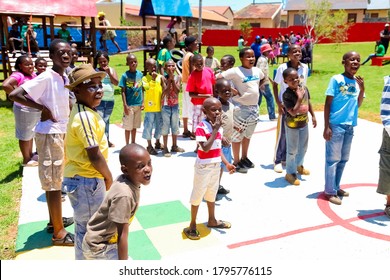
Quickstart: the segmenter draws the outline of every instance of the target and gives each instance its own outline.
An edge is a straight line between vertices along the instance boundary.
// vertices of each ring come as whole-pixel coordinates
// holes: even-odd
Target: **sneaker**
[[[288,181],[291,185],[295,185],[296,186],[300,185],[300,181],[301,180],[297,179],[296,174],[286,174],[285,177],[286,181]]]
[[[325,195],[329,202],[330,202],[336,205],[341,205],[342,203],[341,199],[338,196],[334,195],[329,195],[325,194]]]
[[[303,165],[297,167],[297,172],[302,175],[310,175],[310,171],[304,168]]]
[[[247,156],[245,159],[241,159],[241,163],[247,168],[254,168],[255,166],[249,159]]]
[[[349,192],[345,191],[341,189],[337,190],[337,196],[342,197],[342,196],[347,197],[349,196]]]
[[[230,193],[230,190],[225,189],[222,185],[219,185],[219,187],[217,193],[218,194],[226,194]]]
[[[157,155],[158,153],[152,146],[148,146],[147,149],[148,153],[151,155]]]
[[[283,168],[281,163],[278,163],[274,165],[274,171],[277,173],[282,173],[283,172]]]
[[[245,174],[249,171],[248,170],[241,162],[236,163],[238,164],[233,164],[236,168],[236,170],[235,171],[239,173]]]
[[[177,153],[179,152],[182,153],[186,151],[184,149],[177,146],[172,146],[171,148],[171,152],[174,152]]]
[[[384,212],[389,219],[390,217],[390,205],[388,204],[384,205],[386,206],[384,210]]]
[[[155,145],[155,149],[158,150],[163,150],[164,149],[164,145],[159,142],[156,142]]]
[[[168,149],[165,148],[162,153],[163,153],[163,156],[166,157],[171,157],[171,154]]]

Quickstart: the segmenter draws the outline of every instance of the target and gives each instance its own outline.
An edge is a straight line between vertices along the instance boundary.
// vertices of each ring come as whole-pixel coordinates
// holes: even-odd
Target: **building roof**
[[[278,4],[251,4],[236,12],[234,18],[235,19],[253,19],[257,18],[270,19],[274,18],[277,14],[282,8],[282,4],[280,3]]]
[[[367,7],[367,10],[386,10],[390,9],[390,0],[371,0]]]
[[[202,19],[205,20],[209,20],[221,22],[228,24],[230,22],[227,18],[216,12],[208,10],[202,7]],[[191,8],[193,18],[199,18],[199,8]]]
[[[341,10],[339,9],[347,10],[366,9],[368,4],[368,0],[327,0],[331,3],[332,7],[331,10]],[[285,7],[285,10],[290,11],[305,10],[307,9],[307,5],[305,1],[301,0],[288,0]],[[320,2],[322,0],[313,0],[316,2]]]
[[[210,10],[208,11],[213,11],[221,15],[223,15],[226,11],[230,9],[231,11],[231,7],[229,6],[203,6],[203,9]]]

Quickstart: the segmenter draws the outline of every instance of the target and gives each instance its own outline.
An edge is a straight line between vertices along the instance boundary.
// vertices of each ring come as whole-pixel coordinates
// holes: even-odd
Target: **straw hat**
[[[94,78],[98,77],[102,79],[106,76],[106,73],[102,71],[101,72],[97,72],[93,67],[91,64],[81,64],[81,65],[74,68],[68,75],[70,83],[70,84],[65,87],[71,90],[72,90],[78,85],[82,83],[86,83],[90,82],[92,78]]]

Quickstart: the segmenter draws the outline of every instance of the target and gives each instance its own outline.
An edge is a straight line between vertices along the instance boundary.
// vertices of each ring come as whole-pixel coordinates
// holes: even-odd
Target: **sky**
[[[230,6],[233,11],[237,11],[246,6],[253,3],[253,0],[202,0],[202,6]],[[142,0],[125,0],[126,3],[136,5],[141,5]],[[189,0],[190,7],[191,6],[199,6],[199,0]],[[264,0],[256,0],[256,3],[260,3]]]

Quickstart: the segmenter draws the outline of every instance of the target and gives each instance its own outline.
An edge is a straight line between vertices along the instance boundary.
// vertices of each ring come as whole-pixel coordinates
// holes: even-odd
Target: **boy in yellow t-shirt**
[[[156,72],[156,62],[154,58],[150,58],[145,62],[146,68],[148,73],[142,79],[144,91],[143,105],[145,113],[144,120],[144,127],[143,131],[142,138],[146,139],[148,144],[147,149],[150,155],[156,155],[158,154],[156,150],[160,150],[164,148],[161,144],[159,140],[161,136],[162,121],[161,108],[161,99],[162,93],[165,88],[164,77]],[[156,140],[155,148],[153,148],[151,141],[153,128],[155,129],[154,136]]]

